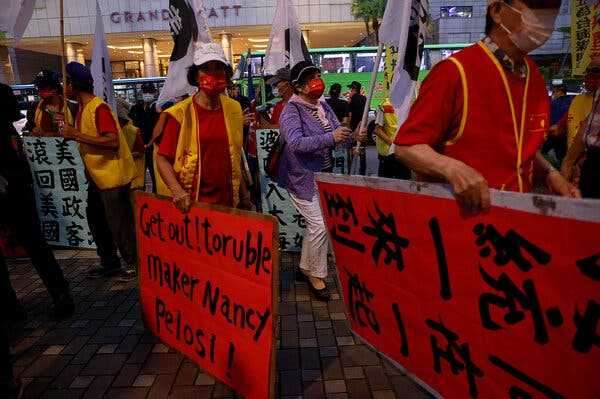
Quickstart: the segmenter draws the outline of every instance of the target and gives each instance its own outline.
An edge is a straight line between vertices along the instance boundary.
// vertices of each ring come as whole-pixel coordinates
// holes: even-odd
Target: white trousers
[[[316,195],[309,201],[300,199],[290,193],[291,200],[298,211],[306,220],[306,228],[304,236],[301,254],[300,267],[304,273],[314,277],[323,279],[327,277],[328,239],[327,231],[322,214],[318,195]]]

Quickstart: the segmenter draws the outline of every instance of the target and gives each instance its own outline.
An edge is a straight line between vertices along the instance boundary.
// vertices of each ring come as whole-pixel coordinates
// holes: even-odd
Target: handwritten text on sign
[[[600,392],[598,369],[600,362],[600,224],[540,215],[496,207],[487,215],[467,219],[461,218],[455,201],[431,196],[338,183],[331,178],[319,183],[322,206],[333,245],[346,306],[353,330],[380,351],[403,366],[446,398],[592,398]]]
[[[60,138],[25,137],[23,141],[23,146],[29,162],[32,174],[38,209],[43,234],[46,241],[52,245],[86,248],[91,248],[95,247],[86,218],[87,198],[87,183],[84,166],[75,143],[66,141]]]
[[[248,398],[268,398],[271,390],[273,351],[274,301],[273,286],[277,280],[277,255],[273,240],[276,228],[272,218],[259,215],[231,213],[206,207],[194,208],[187,214],[180,213],[169,201],[143,194],[137,194],[136,203],[140,266],[139,270],[142,311],[147,328],[167,344],[183,353],[205,370]]]

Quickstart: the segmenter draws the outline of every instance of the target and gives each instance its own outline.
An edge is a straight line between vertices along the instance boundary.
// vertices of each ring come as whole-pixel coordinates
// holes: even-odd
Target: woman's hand
[[[184,213],[187,213],[191,207],[192,203],[191,197],[190,194],[182,190],[177,190],[177,194],[176,195],[174,191],[173,198],[173,202],[177,208],[178,209]]]
[[[254,113],[249,109],[246,109],[243,114],[243,123],[244,127],[248,127],[253,123],[256,121],[256,117]]]
[[[73,127],[67,124],[66,124],[61,128],[61,133],[64,138],[68,140],[73,140],[77,141],[79,135],[79,131]]]
[[[363,142],[367,139],[368,133],[367,128],[360,129],[360,125],[355,131],[353,135],[354,135],[353,140],[359,142]]]
[[[550,190],[554,193],[561,196],[572,198],[581,198],[581,194],[579,190],[557,171],[553,170],[548,173],[547,178],[547,183]]]
[[[351,130],[345,127],[340,126],[333,132],[333,136],[334,142],[336,145],[347,142],[351,135]]]

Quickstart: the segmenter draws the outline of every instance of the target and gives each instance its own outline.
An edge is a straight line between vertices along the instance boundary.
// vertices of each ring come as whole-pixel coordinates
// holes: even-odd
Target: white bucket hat
[[[194,65],[199,66],[211,61],[218,61],[222,63],[231,68],[230,62],[226,59],[224,51],[220,45],[216,43],[201,43],[195,48],[194,55]]]

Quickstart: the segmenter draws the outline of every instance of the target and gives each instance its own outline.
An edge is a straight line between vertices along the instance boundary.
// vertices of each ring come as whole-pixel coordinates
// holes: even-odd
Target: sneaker
[[[309,282],[309,287],[312,292],[316,298],[318,300],[326,302],[330,300],[330,293],[328,288],[326,284],[325,287],[321,289],[317,289],[310,283]]]

